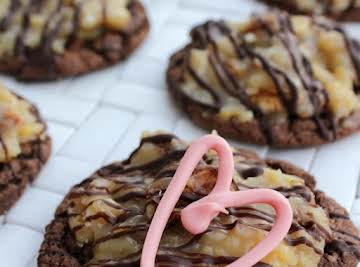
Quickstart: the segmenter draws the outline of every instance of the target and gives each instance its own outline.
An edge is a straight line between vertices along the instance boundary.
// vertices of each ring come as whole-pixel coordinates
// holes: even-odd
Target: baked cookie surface
[[[209,21],[192,29],[191,34],[191,43],[171,57],[167,73],[168,89],[181,108],[199,125],[208,129],[215,129],[225,136],[252,143],[265,144],[282,147],[310,146],[334,141],[352,133],[360,128],[360,100],[359,96],[360,58],[360,44],[352,39],[335,23],[322,17],[293,16],[279,12],[272,12],[252,17],[248,22],[240,23],[217,21]]]
[[[18,199],[28,184],[34,180],[50,156],[51,146],[51,141],[46,132],[46,125],[35,106],[24,99],[8,91],[7,89],[0,85],[0,179],[0,215],[4,214]]]
[[[72,189],[58,208],[54,219],[46,229],[45,239],[41,247],[37,265],[43,267],[52,266],[138,266],[143,242],[154,212],[161,198],[176,170],[188,144],[169,134],[158,133],[144,136],[139,146],[127,160],[104,167]],[[283,266],[356,266],[359,259],[360,240],[358,231],[350,220],[346,211],[323,193],[316,190],[314,178],[304,171],[286,162],[273,160],[262,160],[253,152],[233,148],[236,173],[233,178],[232,190],[245,190],[251,188],[270,188],[278,191],[288,198],[293,210],[294,218],[290,231],[282,243],[256,266]],[[218,158],[214,151],[209,151],[195,169],[180,199],[169,220],[161,242],[157,257],[157,266],[222,266],[230,263],[245,253],[263,239],[271,228],[275,218],[274,209],[264,204],[249,205],[245,207],[228,209],[229,215],[222,214],[212,221],[207,231],[201,235],[193,236],[182,227],[180,220],[180,212],[182,208],[208,194],[217,180]]]
[[[262,0],[262,1],[275,6],[286,9],[288,12],[296,14],[320,15],[324,15],[334,19],[345,21],[360,21],[360,0],[340,0],[330,1],[314,0],[310,1],[296,0]]]
[[[140,45],[149,31],[149,25],[144,8],[138,0],[47,0],[43,1],[21,0],[3,0],[0,4],[0,71],[11,74],[22,80],[51,80],[71,76],[79,75],[114,64],[124,59]]]

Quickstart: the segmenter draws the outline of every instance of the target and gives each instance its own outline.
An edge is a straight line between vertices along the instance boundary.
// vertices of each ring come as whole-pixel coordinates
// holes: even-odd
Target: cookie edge
[[[44,138],[35,140],[21,145],[22,151],[27,151],[22,153],[7,163],[0,164],[7,167],[9,171],[13,174],[13,178],[20,180],[18,184],[6,184],[7,188],[0,191],[0,216],[5,214],[20,198],[28,185],[34,181],[50,157],[52,148],[52,142],[50,136],[46,133]],[[36,106],[24,98],[18,95],[13,93],[18,98],[30,103],[33,114],[39,119],[40,123],[44,125],[46,132],[47,128],[47,125],[41,116],[39,111]],[[29,167],[28,164],[37,165],[37,167],[32,167],[25,172],[21,169],[17,171],[16,167]],[[31,163],[34,159],[37,163]]]

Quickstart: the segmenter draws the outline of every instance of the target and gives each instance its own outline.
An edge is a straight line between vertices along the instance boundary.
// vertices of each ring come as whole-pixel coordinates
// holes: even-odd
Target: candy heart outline
[[[199,234],[206,230],[210,222],[214,218],[221,212],[227,212],[225,208],[236,207],[258,203],[269,204],[276,210],[276,220],[271,230],[265,239],[260,242],[247,253],[226,267],[248,267],[257,263],[275,248],[279,244],[289,231],[292,221],[292,209],[287,199],[277,191],[269,189],[253,189],[241,191],[230,191],[234,170],[234,164],[232,150],[226,141],[221,137],[214,135],[206,135],[195,141],[189,146],[163,196],[155,212],[144,242],[141,258],[140,267],[154,267],[157,253],[161,238],[169,218],[185,187],[194,170],[205,153],[212,149],[217,152],[219,159],[219,164],[217,180],[215,186],[208,196],[190,204],[181,211],[181,220],[186,230],[193,234]],[[206,222],[199,225],[193,225],[191,218],[194,214],[198,215],[204,207],[205,204],[209,208],[213,207],[213,210],[207,211],[200,216]]]

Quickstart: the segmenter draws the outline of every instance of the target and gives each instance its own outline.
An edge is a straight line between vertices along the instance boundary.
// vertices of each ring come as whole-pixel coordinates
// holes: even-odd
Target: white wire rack
[[[152,23],[152,30],[144,45],[126,62],[106,70],[73,79],[53,83],[31,84],[20,83],[1,75],[0,80],[8,86],[37,104],[48,123],[54,146],[52,157],[34,184],[30,186],[15,206],[4,216],[0,220],[0,266],[9,267],[35,267],[38,250],[43,238],[44,228],[52,218],[55,209],[71,186],[79,182],[102,165],[117,160],[124,159],[137,145],[142,131],[163,129],[174,132],[182,138],[190,140],[201,135],[205,132],[195,126],[173,106],[167,94],[164,78],[169,55],[184,44],[188,38],[188,31],[195,24],[201,22],[208,18],[227,18],[241,20],[246,19],[251,13],[262,11],[265,7],[251,0],[146,0],[145,4]],[[308,170],[316,176],[320,188],[334,198],[351,212],[352,218],[360,227],[360,203],[358,183],[360,171],[360,134],[356,134],[351,137],[337,143],[316,148],[287,151],[281,151],[263,147],[246,145],[264,156],[288,160]],[[360,36],[360,24],[346,24],[351,34]]]

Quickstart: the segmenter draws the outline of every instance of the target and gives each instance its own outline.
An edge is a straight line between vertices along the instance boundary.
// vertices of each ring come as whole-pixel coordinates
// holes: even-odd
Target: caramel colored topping
[[[85,182],[73,189],[65,201],[65,211],[68,215],[68,222],[75,244],[80,248],[90,248],[91,252],[86,257],[86,263],[90,266],[99,266],[107,263],[111,264],[138,263],[144,238],[159,200],[166,189],[185,151],[187,145],[176,137],[168,134],[157,133],[145,135],[139,146],[126,161],[105,167]],[[181,198],[172,215],[162,239],[157,260],[158,264],[164,263],[191,264],[209,263],[226,264],[243,255],[263,239],[271,228],[275,218],[275,213],[272,207],[264,204],[257,204],[239,208],[231,208],[228,215],[221,214],[211,224],[207,232],[197,236],[193,236],[181,227],[179,212],[183,207],[209,193],[216,182],[218,163],[217,154],[210,150],[193,173]],[[263,259],[263,263],[276,267],[285,266],[317,267],[323,254],[326,241],[332,234],[327,213],[317,204],[313,193],[305,184],[303,179],[266,166],[260,159],[249,158],[239,150],[233,149],[237,171],[232,184],[232,190],[243,190],[249,188],[272,188],[284,194],[290,201],[294,214],[293,224],[287,236],[279,246]]]
[[[45,126],[39,120],[38,115],[34,113],[33,108],[27,101],[19,98],[10,92],[4,87],[0,85],[0,130],[1,134],[0,139],[0,162],[6,162],[18,156],[21,152],[21,144],[35,140],[41,137],[44,131]]]
[[[106,8],[105,21],[105,25],[112,29],[119,30],[125,29],[128,25],[130,20],[131,20],[131,15],[129,11],[126,7],[127,6],[129,1],[127,0],[106,0]]]

